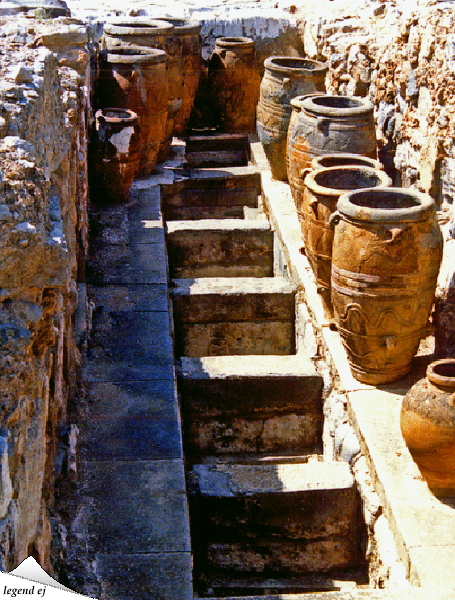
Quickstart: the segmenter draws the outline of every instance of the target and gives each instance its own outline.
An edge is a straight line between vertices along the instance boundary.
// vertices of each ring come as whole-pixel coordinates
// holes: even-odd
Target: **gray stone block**
[[[316,374],[314,367],[310,361],[301,356],[255,356],[191,357],[182,357],[180,364],[178,384],[183,416],[185,423],[185,441],[187,449],[192,455],[199,454],[249,452],[312,452],[321,440],[322,426],[322,378]]]
[[[130,382],[126,381],[94,383],[88,384],[88,393],[86,426],[81,435],[82,446],[85,450],[87,460],[129,460],[166,459],[183,458],[182,449],[180,419],[174,382],[170,381],[153,381]]]
[[[213,220],[208,219],[200,221],[168,221],[166,237],[169,262],[170,276],[174,278],[223,277],[273,277],[273,234],[268,223],[263,223],[238,219],[227,219]]]
[[[235,167],[234,168],[212,169],[193,169],[188,178],[178,180],[174,184],[161,185],[161,191],[163,211],[166,220],[208,219],[219,218],[243,218],[243,206],[258,207],[258,197],[261,192],[261,180],[259,172],[253,167]]]
[[[237,355],[257,354],[262,355],[285,355],[295,353],[295,289],[287,280],[277,277],[265,278],[204,278],[193,280],[175,280],[172,292],[174,312],[176,353],[180,356],[200,357],[204,356]]]
[[[360,508],[354,480],[347,465],[343,463],[326,463],[321,461],[302,464],[238,464],[194,465],[192,473],[194,492],[192,498],[193,529],[199,570],[206,574],[211,572],[250,573],[262,572],[288,574],[298,574],[308,572],[323,572],[357,566],[361,560],[360,541]]]
[[[91,501],[91,512],[88,522],[88,542],[93,551],[103,553],[122,554],[160,552],[190,552],[189,522],[183,464],[181,460],[167,460],[141,461],[112,461],[88,462],[85,466],[85,493]]]
[[[192,560],[190,552],[178,553],[158,553],[148,554],[139,552],[135,554],[130,553],[115,555],[98,554],[96,558],[96,570],[102,593],[99,600],[137,600],[141,599],[156,600],[193,600],[192,577]]]

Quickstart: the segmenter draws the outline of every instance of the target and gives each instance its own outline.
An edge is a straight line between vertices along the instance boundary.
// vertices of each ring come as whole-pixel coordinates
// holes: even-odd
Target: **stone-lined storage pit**
[[[296,287],[284,273],[279,273],[274,234],[260,204],[260,174],[251,164],[237,168],[238,153],[224,152],[224,136],[206,136],[209,151],[229,161],[224,166],[220,160],[216,168],[200,168],[191,142],[186,153],[199,168],[176,171],[177,181],[162,186],[163,211],[166,220],[166,243],[170,270],[178,386],[182,416],[183,439],[187,468],[196,596],[259,594],[337,589],[367,581],[363,546],[364,530],[358,493],[350,469],[345,463],[324,461],[322,454],[322,399],[323,381],[303,347],[298,348],[296,320]],[[198,136],[199,147],[204,147],[203,136]],[[202,163],[211,157],[202,152]]]

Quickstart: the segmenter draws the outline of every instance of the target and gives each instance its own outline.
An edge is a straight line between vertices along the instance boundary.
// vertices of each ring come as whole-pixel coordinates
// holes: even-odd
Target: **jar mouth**
[[[314,159],[311,164],[314,169],[348,166],[365,166],[377,169],[382,169],[381,163],[375,159],[360,155],[351,153],[341,153],[337,154],[329,154],[320,156]]]
[[[409,189],[386,187],[378,187],[365,190],[358,190],[343,194],[338,201],[337,209],[342,215],[355,220],[389,223],[399,221],[404,222],[413,222],[426,219],[430,213],[435,211],[435,203],[429,195]]]
[[[455,359],[448,358],[439,360],[432,363],[427,367],[427,377],[429,381],[437,385],[448,387],[455,387]]]
[[[173,32],[174,26],[170,21],[137,18],[120,18],[107,22],[104,26],[104,32],[113,35],[147,35],[168,34]]]
[[[355,117],[361,115],[373,118],[373,106],[371,102],[365,98],[361,98],[345,96],[335,96],[323,94],[316,94],[308,96],[297,96],[290,102],[293,106],[308,113],[320,116],[325,116],[333,118],[337,118]]]
[[[104,108],[96,110],[95,116],[98,120],[99,118],[104,119],[111,121],[116,121],[120,122],[125,121],[133,121],[138,119],[138,115],[133,111],[129,109],[115,108]]]
[[[325,168],[318,169],[309,173],[305,179],[305,184],[311,191],[321,195],[332,196],[339,196],[347,192],[364,188],[370,188],[391,186],[392,182],[385,172],[368,166],[354,165],[350,166],[345,166]]]
[[[217,46],[223,47],[240,46],[238,45],[249,46],[254,46],[254,39],[247,37],[219,37],[221,38],[216,38],[215,42]]]
[[[201,26],[199,22],[183,18],[173,17],[168,17],[164,16],[162,17],[155,17],[154,21],[155,20],[160,22],[172,24],[174,28],[176,33],[193,33],[199,32]]]
[[[281,73],[292,74],[294,77],[300,74],[305,75],[318,74],[322,76],[328,71],[328,66],[324,63],[310,59],[290,56],[274,56],[267,58],[264,62],[264,67],[269,70]]]

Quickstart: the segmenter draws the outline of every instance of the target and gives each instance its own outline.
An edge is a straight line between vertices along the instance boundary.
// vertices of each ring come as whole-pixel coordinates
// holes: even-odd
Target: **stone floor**
[[[161,213],[159,187],[151,186],[134,191],[128,207],[92,208],[92,239],[88,294],[93,306],[93,324],[85,374],[88,390],[86,427],[82,433],[84,464],[83,496],[87,509],[86,529],[88,550],[93,559],[95,577],[99,590],[93,589],[99,600],[125,600],[131,598],[192,599],[191,553],[179,410],[176,393],[171,322],[168,302],[167,269]]]

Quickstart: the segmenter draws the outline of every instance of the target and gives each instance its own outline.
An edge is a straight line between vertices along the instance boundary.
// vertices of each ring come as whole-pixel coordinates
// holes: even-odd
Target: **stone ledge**
[[[256,138],[252,137],[252,161],[261,168],[264,205],[280,243],[285,263],[292,280],[299,286],[299,295],[307,304],[313,323],[326,347],[328,358],[339,386],[339,391],[347,394],[349,415],[374,479],[374,484],[384,506],[400,557],[407,569],[407,574],[412,585],[454,589],[455,585],[455,573],[452,567],[455,550],[455,511],[435,498],[424,481],[405,444],[400,431],[399,420],[402,398],[413,382],[411,378],[380,388],[364,385],[353,378],[339,334],[331,329],[330,318],[316,289],[315,279],[307,260],[300,251],[302,242],[298,217],[288,185],[272,179],[262,147]],[[432,588],[430,594],[422,591],[421,597],[414,588],[409,598],[447,598],[447,591],[438,596]],[[390,598],[407,598],[400,590],[399,594],[391,592]],[[356,592],[353,598],[373,598],[368,591],[363,597]],[[344,594],[330,596],[326,598],[345,598]]]

